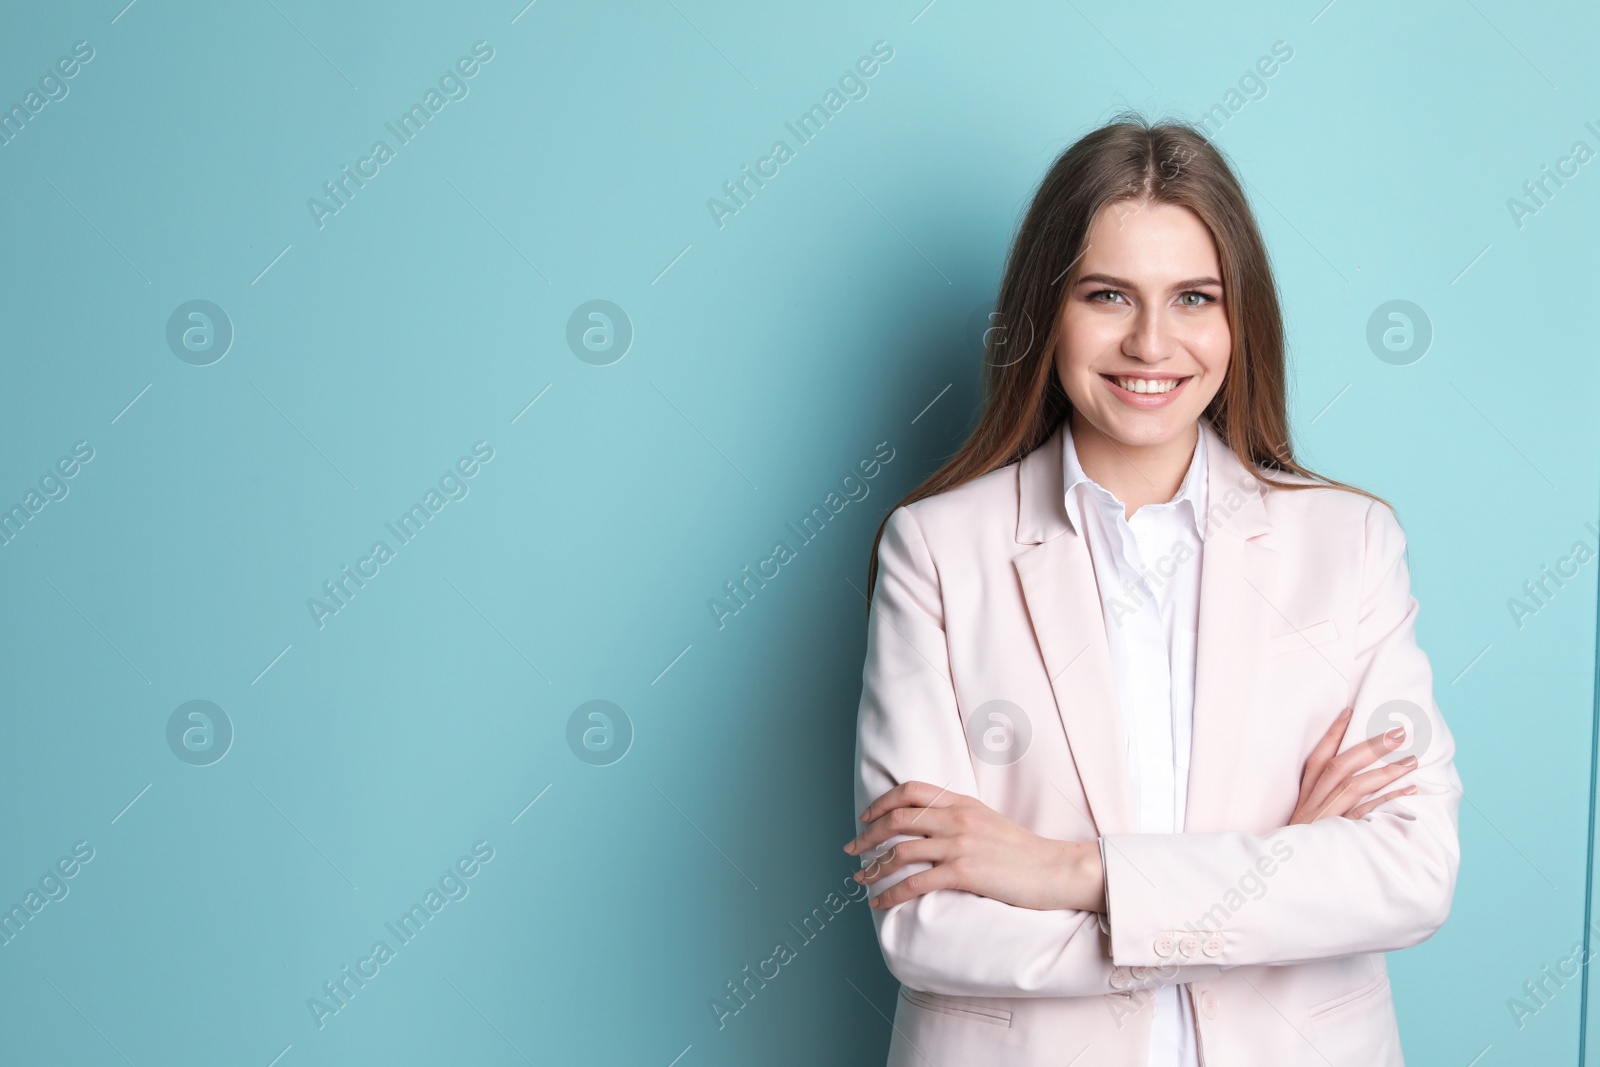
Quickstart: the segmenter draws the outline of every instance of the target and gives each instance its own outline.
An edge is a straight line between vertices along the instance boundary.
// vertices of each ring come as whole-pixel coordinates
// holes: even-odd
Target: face
[[[1131,450],[1163,445],[1187,436],[1222,384],[1229,363],[1231,343],[1217,251],[1209,230],[1191,210],[1177,205],[1122,202],[1102,207],[1091,227],[1078,281],[1065,297],[1054,361],[1058,376],[1075,410],[1074,432],[1097,432]]]

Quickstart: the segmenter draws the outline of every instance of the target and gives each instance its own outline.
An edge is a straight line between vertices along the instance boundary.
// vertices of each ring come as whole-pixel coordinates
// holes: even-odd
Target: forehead
[[[1193,211],[1180,205],[1131,201],[1108,203],[1098,211],[1089,231],[1089,245],[1082,258],[1080,274],[1104,273],[1158,285],[1163,279],[1189,278],[1208,273],[1221,278],[1215,242],[1208,228]]]

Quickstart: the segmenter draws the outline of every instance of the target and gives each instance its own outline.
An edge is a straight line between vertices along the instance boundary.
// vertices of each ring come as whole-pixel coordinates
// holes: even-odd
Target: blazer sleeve
[[[1107,836],[1107,908],[1111,918],[1111,956],[1118,964],[1149,965],[1193,951],[1196,931],[1204,953],[1223,965],[1286,964],[1354,954],[1398,950],[1426,940],[1444,923],[1450,910],[1459,867],[1458,817],[1462,785],[1454,764],[1455,743],[1433,698],[1431,666],[1414,638],[1418,605],[1411,592],[1403,532],[1391,509],[1375,500],[1366,513],[1363,585],[1352,685],[1352,724],[1366,723],[1374,710],[1392,700],[1409,703],[1408,741],[1419,763],[1384,791],[1415,785],[1418,793],[1390,800],[1360,820],[1329,817],[1259,835],[1237,832]],[[1341,750],[1366,739],[1359,725],[1346,735]],[[1266,887],[1246,898],[1240,891],[1245,885]]]
[[[977,796],[976,780],[951,676],[937,572],[919,525],[909,510],[900,506],[889,517],[878,549],[879,569],[871,605],[857,734],[855,797],[858,832],[865,827],[858,815],[874,800],[899,783],[918,779],[966,796]],[[896,978],[911,988],[938,994],[980,996],[1061,996],[1098,995],[1216,976],[1217,966],[1170,967],[1137,979],[1110,960],[1098,911],[1026,909],[961,890],[937,889],[883,910],[870,910],[886,965]],[[869,888],[871,897],[933,864],[908,864]],[[860,858],[865,869],[892,847],[917,835],[896,835]]]

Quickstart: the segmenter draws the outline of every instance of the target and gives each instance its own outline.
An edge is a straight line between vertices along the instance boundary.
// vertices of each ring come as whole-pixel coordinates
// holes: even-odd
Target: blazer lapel
[[[1072,528],[1065,511],[1062,465],[1063,432],[1059,427],[1046,443],[1024,457],[1019,465],[1019,516],[1016,541],[1029,546],[1014,559],[1032,625],[1049,678],[1060,718],[1095,825],[1101,834],[1135,832],[1130,783],[1120,713],[1098,589],[1085,539]]]
[[[1138,832],[1114,676],[1098,589],[1086,541],[1066,517],[1062,471],[1063,429],[1059,427],[1046,442],[1020,461],[1017,544],[1027,546],[1013,561],[1079,778],[1100,835]],[[1208,436],[1208,515],[1202,556],[1192,743],[1184,831],[1230,830],[1229,805],[1256,707],[1255,696],[1276,590],[1276,552],[1254,539],[1271,528],[1256,480],[1204,419],[1200,430]]]
[[[1257,479],[1241,462],[1220,435],[1203,419],[1200,424],[1208,445],[1208,511],[1202,555],[1191,753],[1184,831],[1206,832],[1240,828],[1229,812],[1235,786],[1250,748],[1248,740],[1251,723],[1261,712],[1256,698],[1271,621],[1276,616],[1278,554],[1259,538],[1271,528]]]

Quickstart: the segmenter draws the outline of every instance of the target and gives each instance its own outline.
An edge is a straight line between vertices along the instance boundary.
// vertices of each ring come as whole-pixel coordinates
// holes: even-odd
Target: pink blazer
[[[1454,743],[1433,697],[1431,665],[1417,644],[1404,533],[1390,508],[1344,489],[1273,490],[1261,485],[1203,419],[1208,440],[1210,516],[1202,562],[1192,749],[1184,833],[1138,835],[1106,635],[1089,552],[1064,512],[1061,431],[1019,462],[892,513],[881,541],[858,717],[855,811],[900,782],[919,779],[973,797],[1047,838],[1106,842],[1109,934],[1097,912],[1028,910],[963,891],[936,890],[872,915],[885,962],[900,983],[889,1065],[1124,1067],[1147,1062],[1154,985],[1186,981],[1193,995],[1203,1063],[1228,1067],[1401,1067],[1401,1047],[1383,953],[1424,942],[1448,917],[1458,870],[1460,780],[1453,763]],[[1345,705],[1355,709],[1341,750],[1402,722],[1419,765],[1388,788],[1419,787],[1357,821],[1338,816],[1288,828],[1307,755]],[[1009,750],[984,747],[995,709],[1010,717]],[[873,894],[930,865],[920,862],[873,886]],[[868,865],[901,836],[861,859]]]

